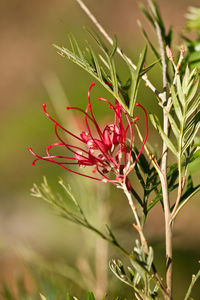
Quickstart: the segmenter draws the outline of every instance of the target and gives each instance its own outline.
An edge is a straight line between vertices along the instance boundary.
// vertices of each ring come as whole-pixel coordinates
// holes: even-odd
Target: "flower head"
[[[49,115],[44,104],[43,108],[46,115],[54,124],[55,128],[55,132],[59,142],[47,146],[46,151],[47,156],[38,156],[30,147],[29,150],[36,158],[32,163],[34,166],[36,161],[41,160],[47,161],[58,165],[66,170],[76,174],[96,180],[106,182],[110,182],[119,187],[124,183],[130,191],[131,185],[127,176],[134,167],[137,162],[146,142],[148,134],[148,118],[147,113],[143,106],[138,103],[135,105],[141,108],[145,112],[147,133],[141,148],[134,162],[132,157],[133,137],[133,124],[140,118],[130,119],[130,118],[124,108],[123,108],[116,99],[114,105],[108,100],[103,98],[99,98],[100,101],[106,102],[114,113],[114,122],[106,125],[102,131],[94,115],[90,99],[91,90],[95,83],[93,82],[90,87],[88,93],[88,104],[85,111],[77,107],[67,107],[68,110],[76,110],[83,114],[86,127],[86,130],[82,131],[79,136],[66,129]],[[60,129],[67,134],[71,136],[74,140],[78,142],[78,145],[72,145],[66,142],[61,136],[57,130]],[[72,168],[76,164],[79,168],[92,167],[92,171],[94,175],[88,175],[80,172]],[[59,148],[63,149],[69,153],[69,156],[61,155],[54,155],[50,154],[50,150],[54,148]]]

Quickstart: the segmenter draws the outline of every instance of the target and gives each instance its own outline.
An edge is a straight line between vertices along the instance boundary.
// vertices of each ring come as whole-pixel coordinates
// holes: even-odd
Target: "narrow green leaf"
[[[132,268],[128,266],[127,268],[129,272],[130,275],[130,279],[132,283],[135,276],[135,274]]]
[[[189,77],[189,81],[191,81],[197,70],[195,67],[190,73]]]
[[[136,189],[131,188],[131,192],[140,205],[143,207],[143,203],[140,197],[136,191],[134,190]]]
[[[132,264],[134,268],[142,279],[145,281],[146,279],[145,273],[146,275],[146,273],[142,264],[140,263],[142,262],[136,261],[138,262],[134,261],[136,260],[130,259],[131,263]]]
[[[198,124],[200,121],[200,111],[198,111],[189,122],[185,128],[184,129],[184,138],[190,130],[191,129],[197,126],[198,127],[199,125]]]
[[[196,282],[200,277],[200,269],[196,275],[192,275],[192,279],[188,289],[185,297],[184,300],[187,300],[192,299],[190,296],[195,283],[196,283]]]
[[[70,300],[70,296],[69,293],[67,293],[66,300]]]
[[[72,39],[75,46],[77,50],[78,54],[82,61],[84,61],[84,56],[82,51],[81,50],[75,37],[71,34]]]
[[[166,135],[160,127],[160,131],[159,129],[162,138],[167,146],[176,157],[178,156],[178,155],[177,151],[175,147],[171,141]]]
[[[116,71],[115,65],[113,57],[111,59],[108,55],[108,61],[110,69],[110,73],[112,84],[113,89],[115,97],[117,98],[118,94],[118,83]]]
[[[172,130],[177,140],[179,140],[180,136],[180,130],[179,130],[177,125],[174,119],[170,113],[168,115]]]
[[[187,95],[188,90],[188,86],[189,82],[190,73],[188,65],[187,64],[185,74],[183,78],[182,85],[182,89],[184,94]]]
[[[147,260],[147,268],[149,272],[150,272],[154,257],[154,255],[153,248],[151,247],[149,247],[149,250]]]
[[[101,69],[97,58],[92,48],[90,46],[90,50],[92,57],[92,58],[94,62],[95,67],[97,72],[97,76],[98,76],[100,80],[104,80],[102,78]]]
[[[167,146],[172,152],[177,158],[178,153],[175,147],[171,141],[164,132],[161,127],[158,117],[156,115],[150,114],[149,116],[151,121],[153,125],[159,132],[163,140]]]
[[[86,30],[92,38],[96,41],[98,45],[105,54],[109,55],[109,53],[108,49],[105,44],[102,40],[96,33],[92,33],[91,31],[86,28],[85,28]]]
[[[177,216],[180,211],[187,203],[194,195],[200,191],[200,185],[196,186],[198,187],[193,188],[193,192],[188,192],[184,194],[181,198],[181,200],[178,208],[173,216],[173,220],[174,220],[176,216]]]
[[[186,149],[190,146],[194,139],[200,127],[200,122],[199,122],[194,126],[193,130],[192,130],[187,138],[187,139],[184,144],[182,148],[182,153],[184,153]]]
[[[142,69],[140,73],[140,77],[141,77],[153,68],[160,60],[160,59],[156,61],[146,67]]]
[[[100,69],[101,67],[102,76],[104,81],[110,82],[111,81],[111,77],[110,79],[109,75],[101,65]],[[111,91],[110,87],[109,88]]]
[[[183,119],[182,111],[180,105],[179,101],[176,95],[176,93],[173,86],[171,86],[171,90],[172,100],[175,111],[176,114],[180,122],[180,124],[182,123]]]
[[[115,241],[116,243],[116,239],[110,227],[106,224],[105,225],[109,235],[114,243]]]
[[[73,54],[75,55],[75,53],[76,55],[74,46],[70,33],[68,36],[72,50]]]
[[[181,83],[180,77],[181,76],[177,75],[177,80],[176,82],[177,86],[177,90],[178,96],[183,108],[184,111],[185,109],[186,100],[185,98],[186,94],[185,96],[184,94]]]
[[[161,125],[160,122],[157,116],[157,115],[150,113],[149,114],[149,118],[152,124],[157,131],[159,127],[160,129]]]
[[[194,100],[192,104],[187,111],[186,116],[186,120],[193,114],[200,104],[200,96],[199,94],[195,100]]]
[[[195,151],[190,159],[190,162],[192,162],[198,158],[199,160],[200,158],[200,149],[196,148],[196,151]]]
[[[188,96],[187,97],[187,101],[189,104],[194,97],[198,89],[199,85],[199,79],[194,82],[192,82],[193,85],[190,91],[189,92]]]
[[[155,27],[154,21],[152,17],[146,9],[144,5],[140,2],[139,3],[139,7],[142,12],[151,24],[153,27],[154,29]]]
[[[137,94],[139,83],[140,78],[141,74],[140,74],[142,70],[146,56],[147,50],[147,46],[145,46],[142,52],[137,65],[135,79],[133,83],[132,81],[133,87],[132,98],[130,98],[129,111],[131,116],[132,114],[133,116],[133,111],[135,106]]]
[[[113,44],[110,54],[109,55],[111,59],[115,54],[117,49],[117,39],[116,35],[114,35]]]
[[[95,298],[93,292],[88,292],[88,300],[95,300]]]

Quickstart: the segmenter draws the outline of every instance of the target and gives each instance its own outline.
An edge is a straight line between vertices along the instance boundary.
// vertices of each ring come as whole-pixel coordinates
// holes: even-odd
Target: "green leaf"
[[[77,41],[73,35],[71,34],[72,39],[71,40],[72,44],[73,42],[77,50],[78,54],[82,61],[83,60],[84,62],[84,57],[83,53],[80,48]]]
[[[69,293],[67,293],[66,300],[70,300],[70,296]]]
[[[190,74],[188,64],[186,67],[185,74],[183,78],[182,85],[183,92],[186,96],[187,95],[188,89],[189,80]]]
[[[177,215],[180,211],[187,203],[194,195],[200,191],[200,185],[199,185],[194,188],[192,185],[192,187],[187,189],[183,196],[181,198],[180,203],[178,208],[173,216],[173,220],[172,221],[174,220]]]
[[[141,262],[137,261],[133,259],[130,259],[131,263],[136,271],[139,275],[145,282],[146,279],[145,273],[146,274],[144,267]]]
[[[171,86],[171,90],[172,100],[175,111],[176,114],[180,122],[180,124],[182,123],[183,119],[182,111],[180,105],[179,101],[177,97],[173,86]]]
[[[140,73],[140,78],[142,76],[152,69],[160,60],[159,58],[158,60],[157,60],[146,67],[142,69]]]
[[[186,16],[188,20],[187,25],[187,29],[191,30],[196,29],[194,30],[199,30],[200,28],[200,8],[198,7],[194,7],[190,6],[188,9],[188,12]]]
[[[99,70],[99,65],[97,59],[95,56],[92,58],[93,62],[89,62],[85,57],[83,53],[82,53],[81,57],[66,48],[57,46],[58,45],[54,45],[55,48],[60,51],[58,53],[62,56],[66,57],[74,63],[86,71],[92,76],[100,82],[104,88],[110,92],[119,102],[127,111],[128,109],[126,105],[118,93],[118,82],[114,61],[112,57],[111,59],[106,51],[104,51],[109,63],[109,70],[110,74],[107,75],[105,71],[104,73],[102,66]],[[112,90],[105,82],[106,81],[111,81],[113,88]],[[92,55],[91,51],[89,55]],[[96,66],[95,68],[94,66],[94,62]],[[108,77],[104,79],[103,77]]]
[[[131,192],[140,205],[143,207],[143,203],[140,197],[133,187],[131,188]]]
[[[157,131],[159,126],[160,127],[161,127],[159,119],[157,116],[157,115],[150,113],[149,114],[149,118],[153,126]]]
[[[180,136],[180,130],[179,130],[177,125],[174,119],[170,113],[168,115],[172,130],[177,140],[179,140]]]
[[[167,146],[176,157],[178,157],[178,155],[177,151],[175,147],[171,141],[166,135],[160,127],[160,131],[159,129],[162,138]]]
[[[103,81],[101,72],[101,68],[100,66],[97,58],[95,53],[94,52],[90,46],[89,50],[90,48],[90,51],[94,64],[97,74],[97,75],[101,81],[102,79]]]
[[[139,83],[141,76],[141,72],[143,68],[144,63],[146,56],[147,50],[147,46],[145,46],[142,52],[137,65],[135,75],[134,82],[132,82],[132,91],[130,99],[129,107],[129,111],[131,116],[133,115],[133,111],[135,106],[137,94]],[[132,68],[132,66],[129,67]],[[132,71],[131,74],[133,74]],[[133,80],[133,75],[132,78]]]
[[[93,292],[88,292],[88,300],[95,300],[95,298]]]
[[[200,103],[200,96],[199,94],[195,100],[194,100],[192,104],[187,111],[186,116],[186,120],[193,114],[198,107]]]
[[[118,83],[116,71],[115,65],[113,57],[110,58],[108,55],[108,61],[110,69],[111,80],[114,93],[114,95],[117,99],[118,95]]]
[[[153,27],[154,29],[155,27],[154,21],[152,17],[145,7],[142,3],[143,2],[139,2],[139,8],[140,8],[142,12],[151,24]]]
[[[114,35],[113,44],[113,46],[109,55],[111,59],[115,54],[117,49],[117,39],[116,35]]]
[[[196,282],[200,277],[200,269],[196,275],[192,275],[192,279],[188,289],[185,297],[184,300],[188,300],[191,299],[189,300],[193,299],[190,297],[193,287]]]
[[[187,97],[187,101],[189,104],[194,97],[198,89],[199,85],[199,79],[194,82],[192,82],[193,85],[189,92],[188,96]]]
[[[184,129],[184,135],[186,135],[191,128],[196,126],[200,121],[200,111],[198,111],[189,122],[185,128]]]
[[[105,44],[99,36],[98,34],[94,33],[93,33],[89,30],[86,28],[85,28],[86,30],[92,38],[96,41],[98,45],[104,53],[109,55],[109,53],[108,49]]]
[[[200,110],[192,119],[187,125],[184,131],[184,144],[182,148],[182,153],[184,153],[184,152],[193,141],[200,127]]]
[[[176,82],[177,86],[177,90],[178,96],[184,110],[185,110],[185,106],[186,102],[185,96],[183,91],[180,79],[180,77],[181,76],[177,75],[177,80]]]
[[[114,243],[117,243],[116,239],[110,227],[106,224],[105,225],[109,235]]]
[[[153,248],[151,247],[149,247],[149,250],[147,260],[147,268],[149,272],[150,272],[154,257],[154,255]]]
[[[149,116],[152,123],[155,128],[157,129],[161,136],[163,140],[167,146],[177,158],[178,154],[177,151],[175,147],[171,141],[168,137],[164,132],[161,127],[159,120],[157,116],[153,114],[150,114]]]

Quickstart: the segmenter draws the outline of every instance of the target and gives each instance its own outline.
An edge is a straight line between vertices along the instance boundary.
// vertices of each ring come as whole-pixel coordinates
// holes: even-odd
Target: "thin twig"
[[[142,229],[139,218],[137,212],[136,206],[134,205],[132,197],[126,186],[126,184],[123,184],[122,187],[127,198],[132,211],[136,222],[136,224],[133,224],[134,228],[138,231],[140,237],[141,243],[144,247],[145,254],[146,253],[148,253],[148,245],[146,239],[142,230]]]
[[[97,28],[101,33],[107,40],[111,45],[113,45],[113,41],[111,37],[108,34],[103,27],[98,21],[96,18],[88,8],[83,2],[82,0],[76,0],[76,1],[87,15]],[[148,79],[145,73],[142,77],[142,78],[145,82],[146,86],[150,88],[153,92],[154,93],[162,100],[162,93],[159,93],[159,92],[155,87]],[[117,49],[117,53],[130,64],[133,69],[136,70],[136,66],[129,57],[126,56],[118,46]]]

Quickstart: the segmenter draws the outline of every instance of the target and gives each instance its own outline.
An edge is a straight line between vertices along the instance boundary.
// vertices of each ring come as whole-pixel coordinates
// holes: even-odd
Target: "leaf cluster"
[[[160,283],[155,276],[155,272],[153,264],[153,251],[152,247],[149,247],[148,255],[144,250],[144,247],[140,244],[138,240],[136,240],[136,246],[134,247],[134,251],[130,259],[131,266],[125,267],[120,259],[115,259],[110,262],[110,267],[115,276],[124,283],[133,288],[137,299],[158,299],[159,291],[165,292],[161,288]]]
[[[97,55],[93,49],[88,43],[85,49],[82,50],[74,36],[71,34],[69,38],[71,49],[54,45],[60,55],[67,58],[89,73],[92,77],[99,81],[101,85],[115,97],[124,108],[132,117],[135,104],[140,81],[143,75],[147,73],[157,62],[157,61],[153,63],[148,66],[144,67],[147,51],[147,47],[144,48],[138,60],[138,64],[134,67],[130,62],[125,55],[121,55],[128,68],[130,72],[130,77],[124,83],[121,79],[116,69],[115,59],[115,55],[117,51],[122,52],[117,45],[117,40],[116,36],[114,36],[112,48],[110,50],[98,35],[91,32],[87,30],[89,34],[96,43],[100,49],[100,53]]]

